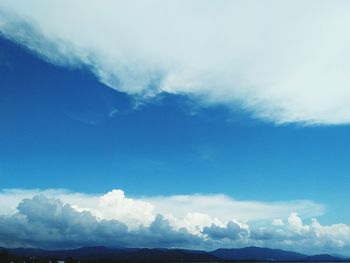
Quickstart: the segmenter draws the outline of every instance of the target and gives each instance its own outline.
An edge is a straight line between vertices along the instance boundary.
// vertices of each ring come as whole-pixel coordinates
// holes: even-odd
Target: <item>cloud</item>
[[[156,215],[153,205],[140,199],[127,198],[122,190],[118,189],[113,190],[105,194],[94,195],[92,194],[76,193],[61,189],[52,189],[42,190],[34,189],[28,190],[14,189],[0,190],[0,199],[4,205],[0,210],[0,214],[10,215],[17,211],[17,206],[23,199],[27,199],[39,194],[52,198],[57,198],[70,205],[76,210],[81,212],[85,211],[89,212],[99,219],[104,219],[109,220],[113,219],[126,222],[129,228],[134,228],[141,224],[148,225],[153,221]]]
[[[18,212],[11,216],[0,216],[1,226],[0,233],[2,246],[22,246],[55,247],[59,248],[64,247],[72,247],[90,244],[95,244],[104,241],[103,237],[112,239],[114,235],[117,237],[127,232],[127,226],[117,221],[103,221],[97,222],[96,218],[88,212],[78,212],[69,205],[63,204],[60,200],[54,199],[49,199],[42,195],[38,195],[30,199],[23,199],[18,206]]]
[[[270,220],[288,215],[293,212],[297,212],[306,218],[316,216],[322,215],[325,209],[322,205],[308,200],[301,200],[281,202],[242,201],[233,199],[226,195],[221,194],[211,195],[194,194],[192,195],[179,195],[171,196],[149,197],[142,199],[154,205],[156,211],[170,218],[174,216],[178,219],[173,221],[175,225],[185,226],[190,229],[195,229],[196,225],[191,225],[188,220],[189,216],[191,218],[190,222],[201,221],[200,227],[209,226],[213,223],[221,226],[234,219],[242,221],[247,221]]]
[[[227,209],[226,201],[219,202],[216,196],[199,196],[186,196],[164,197],[164,204],[173,199],[180,199],[182,203],[177,203],[173,210],[167,214],[162,214],[158,208],[160,197],[154,198],[129,198],[120,190],[114,190],[104,195],[90,195],[59,190],[3,190],[0,195],[1,208],[0,213],[0,246],[22,247],[69,248],[90,245],[95,245],[135,247],[170,247],[201,249],[213,249],[221,247],[239,247],[252,245],[288,249],[310,254],[317,253],[340,253],[347,254],[350,247],[350,226],[345,224],[322,225],[313,217],[310,224],[305,224],[298,213],[285,210],[286,214],[278,218],[273,218],[269,223],[264,219],[245,220],[235,219],[242,216],[236,208],[233,213]],[[197,198],[204,198],[208,203],[206,212],[195,212],[203,208],[203,203],[198,203]],[[214,200],[216,208],[223,205],[222,211],[218,209],[213,210]],[[10,209],[16,203],[15,210]],[[170,202],[169,207],[176,204]],[[155,203],[149,201],[157,199]],[[186,207],[188,201],[191,205]],[[249,202],[253,207],[255,203]],[[198,208],[193,204],[200,205]]]
[[[213,224],[209,227],[204,227],[203,231],[203,235],[204,234],[210,238],[215,239],[228,239],[235,240],[246,239],[249,235],[249,229],[248,225],[243,225],[238,222],[230,221],[226,224],[226,226],[225,227],[221,227],[214,224]]]
[[[0,4],[0,30],[4,36],[24,45],[52,63],[77,67],[85,66],[92,70],[101,81],[112,88],[143,98],[151,97],[163,92],[193,96],[204,105],[221,103],[231,107],[239,107],[254,117],[277,123],[332,124],[346,124],[350,122],[349,90],[350,62],[348,48],[350,38],[347,33],[350,22],[349,15],[350,3],[346,1],[282,1],[270,0],[266,2],[256,1],[162,1],[158,0],[140,1],[120,1],[108,0],[103,2],[78,0],[73,2],[65,0],[47,2],[38,0],[24,1],[3,0]]]
[[[154,247],[163,245],[167,247],[172,246],[194,243],[196,238],[183,229],[178,231],[171,228],[168,222],[162,216],[158,215],[149,227],[141,227],[136,230],[129,230],[125,224],[116,220],[99,220],[89,212],[84,211],[80,212],[76,210],[71,206],[62,202],[58,199],[50,199],[42,195],[37,195],[30,199],[24,199],[18,206],[18,212],[11,216],[0,216],[0,245],[5,246],[29,246],[49,248],[67,248],[91,245],[124,246],[147,246]],[[167,241],[164,244],[162,240]]]
[[[122,189],[115,189],[105,194],[92,194],[76,193],[61,189],[34,190],[7,189],[0,192],[0,199],[4,205],[0,208],[0,214],[13,214],[16,210],[18,203],[23,199],[30,198],[34,195],[41,194],[51,198],[58,198],[78,211],[87,211],[99,219],[111,220],[112,219],[120,221],[126,224],[130,229],[135,229],[140,225],[149,226],[159,213],[163,215],[170,223],[172,227],[179,229],[184,227],[194,234],[202,231],[203,227],[208,227],[214,224],[222,226],[233,220],[246,221],[251,221],[272,220],[276,218],[286,218],[291,212],[297,212],[305,218],[315,217],[323,214],[325,209],[321,204],[307,200],[279,202],[268,202],[235,200],[228,196],[222,194],[210,195],[199,194],[187,195],[162,196],[134,198],[127,197]]]
[[[283,226],[284,224],[283,220],[279,218],[277,218],[272,221],[272,225],[277,226]]]
[[[306,251],[302,248],[308,248],[308,254],[315,254],[320,253],[323,251],[329,251],[326,253],[343,253],[347,256],[350,246],[350,225],[343,224],[323,225],[320,224],[317,219],[313,218],[310,224],[304,224],[302,218],[296,213],[292,213],[288,218],[288,224],[277,226],[270,227],[272,226],[261,227],[254,229],[251,234],[251,238],[257,240],[264,241],[263,243],[274,247],[285,248],[293,247],[299,251]]]

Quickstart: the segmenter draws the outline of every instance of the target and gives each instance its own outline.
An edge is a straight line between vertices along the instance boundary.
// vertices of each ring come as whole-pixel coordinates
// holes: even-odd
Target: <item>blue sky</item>
[[[349,172],[350,143],[347,139],[350,129],[347,125],[305,127],[301,125],[276,125],[251,118],[247,113],[237,110],[233,112],[221,106],[204,108],[196,106],[196,102],[185,97],[164,94],[157,99],[135,109],[135,101],[124,94],[114,91],[102,84],[86,69],[68,69],[48,64],[24,49],[2,38],[2,57],[6,59],[1,68],[2,127],[1,146],[2,188],[61,188],[94,193],[105,192],[114,187],[119,187],[132,195],[157,195],[203,193],[225,193],[239,199],[274,201],[297,199],[310,199],[326,204],[329,211],[324,219],[327,223],[335,219],[350,222],[347,216],[350,212],[347,208]]]
[[[304,217],[305,222],[310,223],[312,217],[317,217],[320,224],[331,225],[339,223],[350,224],[349,214],[350,146],[347,108],[342,101],[348,94],[342,89],[336,90],[339,94],[326,100],[330,92],[320,85],[320,95],[313,89],[296,88],[292,97],[288,85],[280,81],[283,92],[262,87],[250,89],[243,80],[233,82],[221,71],[208,77],[196,68],[190,75],[181,72],[182,80],[178,80],[177,72],[164,78],[164,71],[157,68],[164,63],[143,64],[145,56],[138,57],[130,56],[130,61],[136,61],[137,66],[113,64],[113,58],[120,59],[119,54],[111,51],[111,62],[99,53],[99,49],[86,54],[81,50],[53,44],[50,34],[43,33],[28,22],[30,33],[18,36],[25,27],[22,21],[8,25],[0,22],[0,30],[3,34],[0,39],[0,174],[3,199],[8,193],[6,189],[20,189],[26,197],[34,192],[50,195],[45,189],[66,189],[73,197],[75,193],[83,193],[87,198],[121,188],[129,197],[156,205],[162,195],[168,201],[178,195],[207,197],[221,195],[237,200],[251,200],[268,205],[275,205],[279,202],[286,202],[286,207],[299,200],[306,200],[316,212],[311,212]],[[37,5],[37,17],[21,7],[19,13],[24,12],[39,24],[45,19]],[[291,230],[296,214],[277,216],[289,221]],[[221,243],[207,246],[229,246],[251,244],[252,243]],[[276,77],[267,70],[267,77],[257,79],[262,83]],[[242,84],[244,88],[229,90],[225,85]],[[195,56],[190,62],[185,59],[182,65],[187,66],[199,62]],[[332,248],[316,247],[314,251],[328,252]],[[67,37],[63,33],[52,27],[59,38]],[[185,89],[178,88],[185,83],[196,83]],[[343,252],[349,244],[344,241],[345,245],[334,251]],[[127,59],[129,50],[121,49],[121,53]],[[260,217],[250,220],[259,225]],[[14,19],[10,16],[4,16],[4,21]],[[250,72],[237,72],[250,77]],[[322,213],[316,209],[317,205],[322,206]],[[32,42],[32,36],[41,40]],[[69,199],[72,205],[81,205]],[[297,246],[285,248],[300,250]],[[60,193],[64,199],[68,192]],[[173,85],[161,86],[172,81]],[[155,71],[147,72],[149,66]],[[262,220],[273,219],[273,215]],[[77,45],[87,43],[76,41]],[[278,246],[269,242],[268,246]],[[270,92],[261,93],[264,89]]]

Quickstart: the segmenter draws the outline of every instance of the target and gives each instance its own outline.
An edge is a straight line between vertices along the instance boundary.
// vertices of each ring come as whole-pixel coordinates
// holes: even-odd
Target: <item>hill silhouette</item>
[[[96,246],[92,247],[84,247],[76,249],[58,250],[50,250],[30,248],[16,248],[12,249],[0,248],[0,252],[1,262],[9,262],[16,258],[27,259],[39,259],[68,260],[70,262],[75,262],[73,259],[83,262],[175,262],[219,262],[242,261],[292,261],[307,262],[334,261],[346,261],[345,259],[325,254],[311,256],[295,252],[275,249],[256,247],[234,248],[230,249],[222,248],[210,252],[199,250],[173,249],[159,248],[109,248],[102,246]]]

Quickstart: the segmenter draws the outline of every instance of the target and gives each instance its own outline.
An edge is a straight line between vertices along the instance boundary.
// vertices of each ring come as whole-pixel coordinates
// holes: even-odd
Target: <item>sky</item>
[[[253,245],[291,250],[309,254],[322,253],[336,253],[350,256],[350,209],[349,204],[350,158],[349,53],[348,49],[349,3],[345,1],[232,1],[104,1],[102,5],[96,1],[16,1],[0,0],[0,246],[12,247],[72,248],[87,245],[194,248],[211,250],[220,247],[240,247]]]

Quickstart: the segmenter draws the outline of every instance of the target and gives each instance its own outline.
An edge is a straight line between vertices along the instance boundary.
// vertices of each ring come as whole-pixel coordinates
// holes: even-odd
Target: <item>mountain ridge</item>
[[[49,250],[37,248],[0,248],[0,250],[7,251],[9,255],[16,257],[55,258],[72,258],[84,260],[112,260],[147,261],[157,261],[178,262],[182,261],[193,262],[208,262],[239,261],[280,261],[325,262],[345,262],[350,260],[339,257],[336,257],[328,254],[308,255],[296,252],[278,249],[258,247],[253,246],[240,248],[221,248],[211,251],[182,249],[176,248],[126,248],[120,247],[114,248],[110,248],[103,246],[86,246],[74,249]]]

